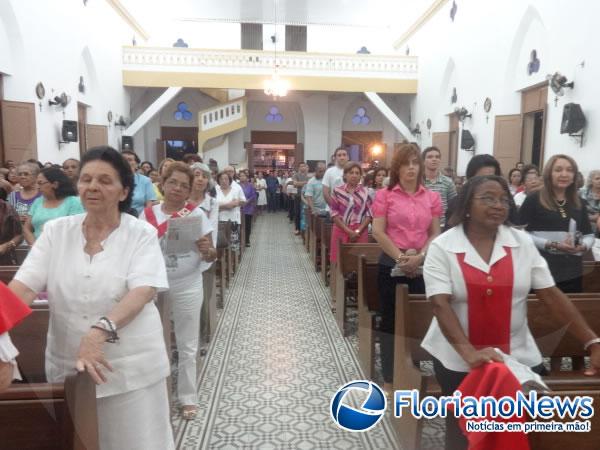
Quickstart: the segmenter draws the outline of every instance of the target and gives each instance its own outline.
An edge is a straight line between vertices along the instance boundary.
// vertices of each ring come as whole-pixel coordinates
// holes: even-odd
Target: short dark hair
[[[196,153],[188,153],[183,156],[182,161],[187,164],[189,164],[191,161],[196,162],[203,162],[202,158]]]
[[[422,159],[424,160],[426,159],[426,155],[430,152],[435,151],[441,156],[441,152],[439,148],[435,146],[431,146],[424,149],[421,154]]]
[[[130,150],[124,150],[120,153],[123,155],[130,154],[128,155],[133,155],[137,164],[139,165],[141,161],[137,154],[134,151]]]
[[[510,224],[511,210],[514,206],[511,200],[512,198],[507,182],[503,177],[496,175],[488,175],[484,176],[476,176],[471,178],[466,181],[459,192],[455,208],[449,220],[449,226],[452,227],[467,222],[469,217],[468,215],[471,208],[471,205],[476,189],[485,182],[492,181],[498,182],[502,187],[510,202],[510,206],[507,212],[507,219],[504,224]],[[486,167],[489,165],[485,165],[481,167]]]
[[[76,196],[77,192],[72,182],[60,168],[54,167],[49,167],[39,172],[51,183],[58,183],[58,186],[54,190],[54,194],[57,199],[63,199],[70,196]]]
[[[523,176],[525,176],[528,172],[532,171],[535,171],[536,175],[540,176],[541,175],[539,169],[537,165],[533,164],[528,164],[524,166],[522,170]]]
[[[501,176],[501,170],[500,166],[498,162],[492,155],[486,154],[480,154],[472,157],[467,166],[466,171],[466,175],[467,179],[474,177],[477,172],[482,168],[487,167],[493,167],[496,176]]]
[[[222,171],[218,173],[216,179],[216,180],[218,184],[220,179],[223,175],[227,176],[228,179],[231,186],[233,179],[227,172],[223,171]]]
[[[508,177],[509,183],[513,173],[515,172],[519,172],[521,175],[521,181],[523,181],[523,173],[520,169],[516,168],[514,168],[510,170],[508,174]]]
[[[346,152],[347,154],[348,152],[348,150],[344,147],[339,147],[337,148],[336,148],[333,154],[334,158],[335,156],[336,158],[338,151],[342,150]]]
[[[127,197],[122,201],[118,205],[120,212],[129,212],[131,208],[131,204],[135,185],[134,180],[134,176],[128,163],[123,156],[123,155],[113,148],[108,146],[100,146],[92,148],[85,153],[82,158],[80,167],[82,171],[85,165],[90,162],[98,160],[106,162],[113,167],[116,171],[123,187],[129,190]]]

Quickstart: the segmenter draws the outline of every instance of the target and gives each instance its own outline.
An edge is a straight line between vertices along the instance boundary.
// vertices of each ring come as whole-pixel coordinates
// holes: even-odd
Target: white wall
[[[545,149],[545,160],[556,153],[565,153],[574,157],[584,171],[600,167],[597,150],[600,145],[600,136],[595,125],[600,111],[600,66],[599,62],[600,50],[596,21],[600,13],[600,3],[582,0],[569,1],[563,0],[546,1],[542,0],[510,0],[492,6],[487,2],[465,0],[460,2],[454,23],[449,18],[450,2],[443,8],[400,49],[409,46],[412,54],[419,56],[419,88],[413,106],[413,124],[418,121],[423,132],[422,145],[429,145],[432,139],[425,126],[428,117],[432,120],[432,132],[448,130],[448,114],[457,106],[464,106],[473,113],[473,118],[464,122],[476,139],[476,153],[493,153],[494,116],[520,113],[520,90],[545,80],[547,74],[559,71],[575,82],[575,89],[567,91],[555,107],[553,94],[549,94]],[[563,105],[569,102],[581,103],[588,121],[583,149],[576,140],[559,133]],[[532,49],[536,49],[541,63],[539,72],[531,76],[527,75],[526,68]],[[459,173],[463,172],[471,154],[460,150]],[[483,106],[485,97],[490,97],[493,105],[487,122]],[[453,86],[457,88],[458,101],[454,106],[450,101]],[[577,66],[585,59],[585,68]]]
[[[62,119],[77,120],[77,101],[89,105],[87,114],[89,124],[108,125],[107,113],[110,109],[116,118],[120,115],[129,116],[129,97],[122,85],[121,58],[121,46],[131,40],[131,31],[105,1],[90,1],[86,7],[81,1],[57,0],[50,2],[42,0],[1,0],[0,5],[0,72],[6,73],[4,85],[4,95],[6,100],[36,103],[36,114],[38,157],[41,161],[61,162],[70,157],[79,157],[79,143],[58,145]],[[72,98],[63,115],[61,110],[48,105],[48,99],[65,92]],[[42,112],[34,88],[39,81],[46,87],[46,98],[42,100]],[[109,129],[109,145],[118,146],[119,131],[113,125]],[[86,87],[85,95],[78,92],[79,76],[84,76]]]

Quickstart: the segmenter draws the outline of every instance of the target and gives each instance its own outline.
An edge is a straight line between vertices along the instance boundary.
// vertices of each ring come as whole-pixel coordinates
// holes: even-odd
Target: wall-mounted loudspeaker
[[[75,121],[67,120],[63,120],[61,134],[63,142],[78,142],[78,123]]]
[[[580,131],[585,127],[586,123],[586,119],[583,113],[580,105],[575,103],[569,103],[564,105],[560,131],[562,135],[563,134],[574,134]]]
[[[133,150],[134,148],[133,141],[133,137],[131,136],[122,136],[122,146],[121,150]]]
[[[475,144],[475,141],[472,135],[469,130],[462,129],[461,142],[461,149],[465,150],[469,150],[473,148]]]

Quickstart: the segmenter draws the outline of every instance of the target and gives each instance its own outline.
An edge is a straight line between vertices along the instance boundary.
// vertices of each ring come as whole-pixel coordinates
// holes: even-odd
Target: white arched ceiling
[[[24,54],[24,48],[22,36],[19,25],[10,0],[0,1],[0,72],[8,74],[13,74],[16,72],[19,60],[21,60]]]
[[[550,52],[547,43],[547,31],[540,14],[536,8],[529,4],[515,32],[506,65],[505,86],[507,91],[513,92],[538,83],[544,80],[548,72],[553,70],[548,63],[550,59]],[[527,64],[530,59],[530,54],[533,49],[537,50],[537,55],[541,62],[539,71],[531,76],[527,75]]]
[[[78,78],[74,81],[74,85],[79,85],[79,76],[83,76],[85,87],[85,93],[78,93],[78,98],[81,102],[91,106],[95,104],[97,99],[102,97],[102,92],[100,92],[100,86],[98,80],[98,76],[92,54],[88,46],[85,46],[82,51],[80,59]]]

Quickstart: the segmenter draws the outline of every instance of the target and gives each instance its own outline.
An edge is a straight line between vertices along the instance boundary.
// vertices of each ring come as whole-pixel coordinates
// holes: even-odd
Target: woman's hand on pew
[[[13,377],[13,364],[9,362],[0,361],[0,393],[4,392],[11,385]]]
[[[80,372],[87,371],[90,375],[96,384],[104,384],[107,380],[101,369],[102,365],[112,373],[113,369],[109,362],[105,359],[105,355],[103,351],[103,347],[108,336],[104,331],[93,328],[81,340],[76,368]]]
[[[488,363],[495,362],[503,362],[503,358],[493,347],[487,347],[482,349],[471,352],[464,357],[466,362],[472,369]]]
[[[594,376],[600,374],[600,344],[592,344],[589,348],[591,353],[590,354],[590,367],[584,371],[584,374],[588,376]]]

